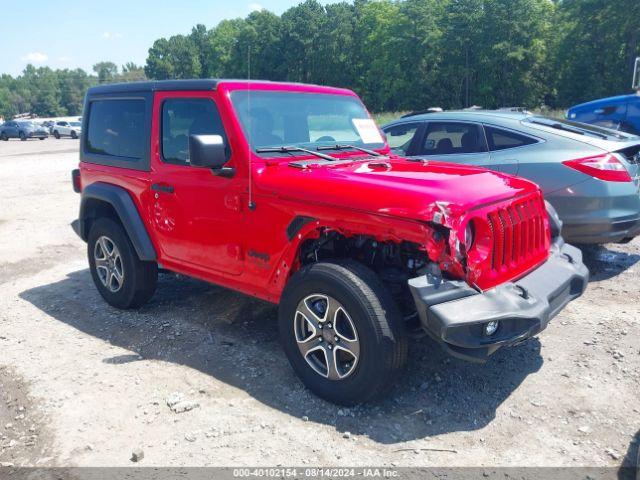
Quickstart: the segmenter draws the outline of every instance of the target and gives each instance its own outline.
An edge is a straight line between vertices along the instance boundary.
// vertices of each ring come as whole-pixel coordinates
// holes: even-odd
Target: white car
[[[81,122],[75,121],[57,121],[53,126],[51,130],[53,135],[57,140],[64,136],[67,136],[75,139],[79,137],[82,130],[82,126]]]

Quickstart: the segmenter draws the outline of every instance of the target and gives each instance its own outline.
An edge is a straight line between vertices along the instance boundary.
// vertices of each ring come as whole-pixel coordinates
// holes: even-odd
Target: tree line
[[[15,78],[6,74],[0,75],[0,117],[8,119],[20,114],[30,113],[42,117],[72,116],[81,114],[85,93],[88,88],[99,83],[142,80],[146,78],[143,67],[128,63],[120,68],[112,62],[99,62],[93,66],[94,75],[90,75],[82,69],[71,69],[54,70],[48,67],[41,67],[37,68],[32,65],[28,65],[20,76]]]
[[[323,84],[351,88],[360,94],[372,111],[411,110],[437,106],[450,109],[478,105],[488,108],[511,106],[564,108],[576,103],[604,96],[629,92],[633,62],[640,53],[640,2],[636,0],[425,0],[359,0],[322,5],[317,0],[307,0],[279,15],[263,10],[253,12],[243,19],[224,20],[211,29],[197,24],[189,34],[157,39],[151,47],[143,70],[146,77],[154,79],[186,78],[253,78]],[[18,97],[35,111],[50,113],[54,111],[79,112],[77,98],[91,82],[132,79],[117,69],[95,69],[96,76],[83,75],[82,71],[53,71],[29,67],[16,79],[0,77],[0,115],[6,110],[5,98]],[[137,78],[144,73],[134,65]],[[34,96],[22,95],[21,87]]]

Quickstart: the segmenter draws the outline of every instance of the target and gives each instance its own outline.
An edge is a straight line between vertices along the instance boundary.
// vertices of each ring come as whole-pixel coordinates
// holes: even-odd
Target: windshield
[[[261,91],[233,91],[231,95],[231,100],[238,115],[244,132],[253,150],[268,147],[296,146],[311,149],[344,143],[369,148],[381,148],[385,144],[379,130],[360,101],[354,97],[340,95]]]

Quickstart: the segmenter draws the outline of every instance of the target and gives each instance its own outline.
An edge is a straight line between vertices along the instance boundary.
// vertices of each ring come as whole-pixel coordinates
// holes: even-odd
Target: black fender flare
[[[111,205],[115,211],[129,238],[133,245],[140,260],[145,261],[157,261],[157,255],[142,219],[129,193],[124,188],[114,185],[101,182],[95,182],[85,187],[82,191],[79,216],[78,220],[72,223],[73,228],[80,237],[87,242],[89,232],[87,219],[91,217],[87,207],[91,200],[97,200]]]

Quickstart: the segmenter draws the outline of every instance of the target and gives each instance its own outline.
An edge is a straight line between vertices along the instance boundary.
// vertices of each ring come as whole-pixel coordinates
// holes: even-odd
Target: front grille
[[[508,205],[488,213],[487,220],[493,239],[491,254],[491,269],[495,272],[501,272],[516,269],[538,259],[548,251],[548,235],[544,220],[547,211],[540,196],[519,199]]]

